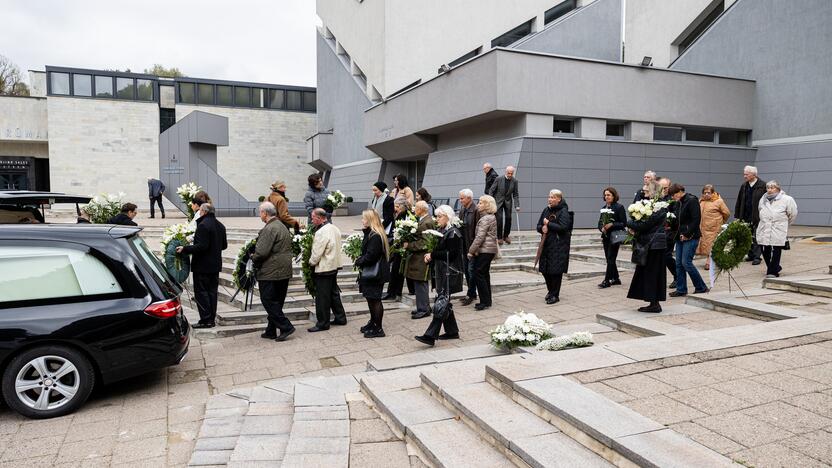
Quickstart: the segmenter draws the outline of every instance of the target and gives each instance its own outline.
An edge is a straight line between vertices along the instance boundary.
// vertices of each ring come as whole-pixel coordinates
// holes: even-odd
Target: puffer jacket
[[[330,193],[327,188],[322,188],[320,191],[309,187],[303,199],[308,218],[311,219],[311,214],[314,208],[324,208],[327,197]]]
[[[286,226],[276,217],[268,222],[259,232],[252,259],[257,268],[256,277],[258,281],[277,281],[292,278],[292,238]]]
[[[475,256],[481,253],[491,253],[498,254],[497,233],[497,222],[494,214],[482,214],[477,224],[475,237],[468,249],[468,253]]]
[[[798,213],[797,205],[794,199],[790,196],[781,191],[774,200],[770,201],[765,195],[760,199],[759,208],[759,222],[756,233],[756,240],[759,245],[774,246],[784,246],[787,240],[788,228],[790,224],[794,221]]]

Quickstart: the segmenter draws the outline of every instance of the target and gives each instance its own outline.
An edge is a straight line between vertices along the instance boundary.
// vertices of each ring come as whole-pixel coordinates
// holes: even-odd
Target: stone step
[[[763,288],[788,291],[811,295],[815,296],[832,298],[832,279],[827,275],[816,275],[814,276],[795,277],[773,278],[765,278],[763,281]]]
[[[489,444],[463,422],[453,419],[447,419],[438,421],[419,424],[408,428],[407,440],[417,446],[426,459],[435,467],[455,467],[470,466],[474,467],[513,468],[517,466],[512,461]]]
[[[606,260],[603,254],[603,251],[598,253],[570,252],[570,259],[599,265],[606,265]],[[619,270],[635,270],[635,265],[629,261],[629,251],[625,250],[619,253],[616,263]]]
[[[694,441],[607,398],[565,377],[558,376],[520,382],[515,387],[512,398],[547,420],[583,445],[619,465],[622,458],[641,467],[692,466],[733,466],[731,460]]]
[[[729,294],[700,294],[696,295],[688,295],[684,303],[696,306],[706,309],[720,311],[753,318],[764,321],[773,320],[781,320],[814,315],[810,312],[759,302],[752,301]]]
[[[654,319],[656,315],[629,310],[601,313],[596,315],[598,322],[621,331],[638,336],[652,336],[689,334],[691,330],[675,325]],[[700,307],[686,304],[673,304],[662,308],[661,316],[679,315],[707,310]]]

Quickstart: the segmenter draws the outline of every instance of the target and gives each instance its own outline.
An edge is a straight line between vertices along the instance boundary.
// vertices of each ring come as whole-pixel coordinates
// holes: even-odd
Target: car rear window
[[[145,263],[147,264],[159,281],[166,285],[177,284],[168,273],[164,266],[140,236],[136,235],[129,239]]]

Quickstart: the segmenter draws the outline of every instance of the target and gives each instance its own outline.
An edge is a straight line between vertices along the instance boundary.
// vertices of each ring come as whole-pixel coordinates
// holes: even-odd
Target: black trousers
[[[757,243],[756,236],[757,224],[755,224],[750,220],[744,220],[744,222],[751,224],[752,238],[752,245],[747,255],[747,260],[751,261],[760,259],[762,252],[762,247]]]
[[[150,197],[150,217],[153,218],[155,217],[155,213],[154,209],[157,202],[161,213],[162,218],[166,217],[164,209],[162,202],[162,196],[160,195],[156,197]]]
[[[194,295],[200,317],[199,323],[214,323],[216,319],[218,284],[219,273],[199,273],[193,272]]]
[[[463,261],[464,271],[466,282],[468,288],[466,296],[473,299],[477,298],[477,293],[476,278],[474,268],[474,263],[473,259],[469,259],[467,255],[463,255]]]
[[[620,244],[614,244],[610,242],[609,238],[603,236],[602,241],[606,262],[606,271],[604,279],[606,281],[620,280],[616,262],[620,247]]]
[[[512,208],[509,204],[505,203],[498,207],[496,212],[497,228],[497,239],[504,239],[510,235],[512,223]]]
[[[543,274],[547,285],[548,295],[557,298],[559,298],[560,291],[562,282],[563,274]]]
[[[777,275],[782,269],[780,264],[783,247],[781,246],[774,246],[766,245],[761,247],[762,253],[762,257],[767,267],[767,271],[766,274]]]
[[[284,315],[283,308],[289,284],[289,279],[273,281],[266,280],[259,282],[260,299],[267,312],[268,320],[266,332],[274,332],[279,329],[282,333],[294,328],[289,319]]]
[[[667,233],[666,236],[666,247],[664,253],[664,263],[667,270],[669,271],[673,278],[673,281],[676,281],[676,262],[674,258],[675,246],[675,241],[676,233]]]
[[[390,282],[389,282],[387,294],[398,296],[402,296],[403,287],[406,281],[409,294],[414,294],[413,280],[409,279],[405,279],[405,277],[399,273],[402,259],[399,255],[392,255],[390,262]]]
[[[329,328],[331,315],[334,315],[334,320],[338,322],[345,323],[347,319],[343,305],[340,296],[340,289],[337,283],[337,271],[333,274],[316,274],[313,276],[316,284],[316,292],[315,299],[317,326],[319,328],[325,329]]]
[[[492,253],[481,253],[473,258],[474,264],[474,274],[476,278],[477,289],[480,299],[479,303],[488,306],[492,306],[492,299],[490,279],[490,265],[496,255]]]
[[[425,332],[424,335],[433,338],[434,340],[438,339],[439,333],[442,327],[444,327],[445,333],[451,335],[455,335],[459,333],[459,329],[454,314],[453,310],[450,305],[447,316],[443,319],[439,319],[435,315]]]

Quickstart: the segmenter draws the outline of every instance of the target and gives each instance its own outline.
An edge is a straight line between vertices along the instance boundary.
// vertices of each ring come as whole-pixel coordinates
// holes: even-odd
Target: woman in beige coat
[[[478,209],[480,216],[476,226],[476,234],[467,253],[469,260],[474,262],[474,274],[477,286],[480,302],[475,305],[475,310],[481,310],[491,307],[492,301],[490,278],[490,265],[498,252],[497,235],[496,207],[496,203],[493,197],[488,195],[483,195],[478,202]]]
[[[701,217],[700,226],[701,236],[696,254],[707,256],[705,267],[707,271],[710,267],[710,257],[712,246],[716,237],[720,233],[722,225],[726,222],[730,215],[730,211],[715,189],[713,185],[708,184],[703,187],[700,202]]]

